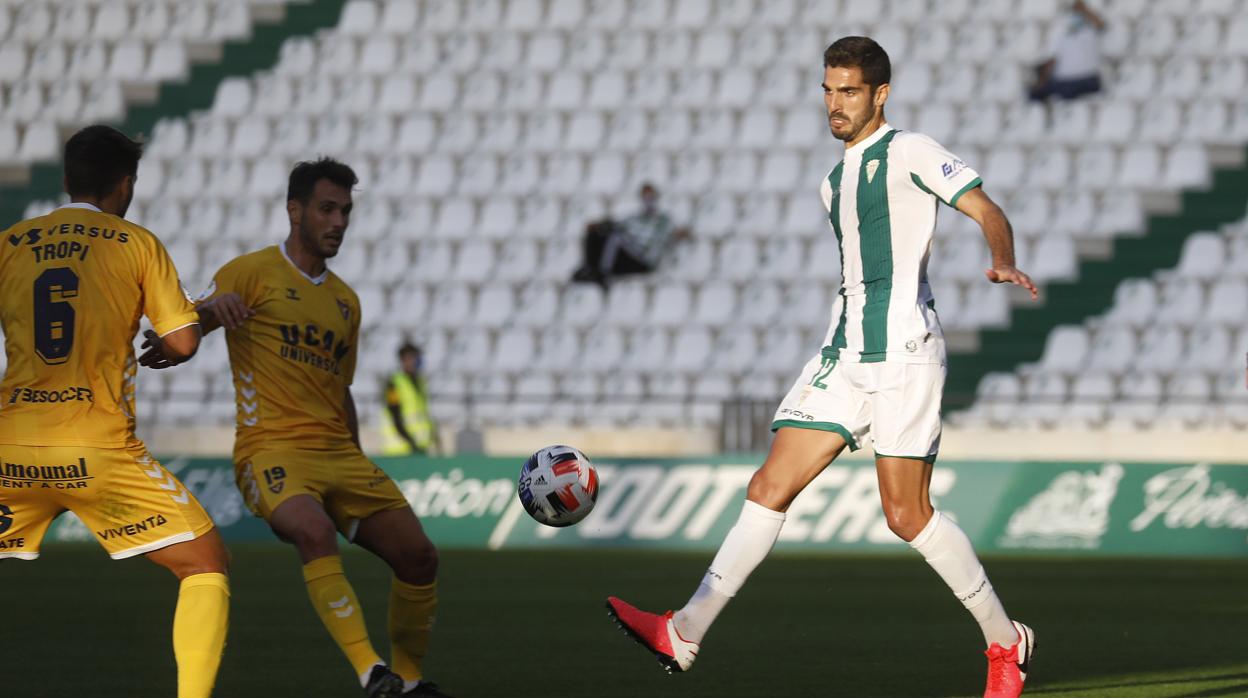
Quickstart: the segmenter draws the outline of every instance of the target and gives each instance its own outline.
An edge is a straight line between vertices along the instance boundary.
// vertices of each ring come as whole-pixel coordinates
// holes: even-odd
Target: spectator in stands
[[[1083,0],[1075,0],[1071,5],[1066,26],[1055,36],[1049,50],[1049,58],[1037,67],[1036,83],[1029,90],[1030,100],[1043,101],[1052,97],[1067,100],[1099,92],[1101,88],[1100,71],[1100,34],[1106,27],[1105,21]]]
[[[596,282],[606,290],[613,276],[653,272],[658,266],[672,242],[689,238],[687,228],[676,228],[668,215],[658,208],[659,193],[651,183],[644,183],[639,191],[642,207],[638,213],[621,220],[606,219],[589,224],[584,235],[584,262],[572,277],[573,282]]]
[[[383,421],[383,446],[385,455],[424,455],[440,451],[436,427],[428,409],[428,387],[422,371],[423,355],[421,348],[407,341],[400,348],[398,354],[401,368],[390,377],[385,390],[388,418]]]

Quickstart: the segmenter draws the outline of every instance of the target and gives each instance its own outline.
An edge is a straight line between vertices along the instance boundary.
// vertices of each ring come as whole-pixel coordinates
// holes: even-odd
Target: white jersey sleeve
[[[962,160],[926,135],[915,133],[902,133],[898,138],[902,145],[905,161],[913,183],[923,190],[934,195],[951,207],[955,207],[959,198],[966,192],[983,183],[979,174]]]

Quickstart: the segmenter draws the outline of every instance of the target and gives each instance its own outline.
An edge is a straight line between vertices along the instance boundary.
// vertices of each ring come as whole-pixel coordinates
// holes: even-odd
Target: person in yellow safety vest
[[[405,343],[399,350],[401,370],[395,372],[388,381],[385,392],[388,418],[383,420],[383,450],[386,455],[424,455],[436,453],[440,450],[437,431],[428,409],[428,391],[426,381],[422,373],[423,356],[420,348],[410,343]]]

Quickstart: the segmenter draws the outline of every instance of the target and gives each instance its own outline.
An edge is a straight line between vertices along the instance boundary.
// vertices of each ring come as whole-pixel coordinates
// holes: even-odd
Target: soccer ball
[[[584,519],[593,509],[597,498],[599,481],[596,470],[587,457],[576,448],[560,445],[544,447],[528,458],[520,473],[517,492],[521,502],[528,514],[540,523],[554,527],[570,526]]]

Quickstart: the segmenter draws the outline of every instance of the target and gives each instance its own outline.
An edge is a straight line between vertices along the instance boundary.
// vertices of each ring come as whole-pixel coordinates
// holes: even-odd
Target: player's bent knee
[[[228,573],[230,561],[230,553],[219,533],[214,530],[211,539],[206,541],[207,546],[205,565],[211,568],[198,573]]]
[[[921,507],[892,504],[885,504],[884,511],[887,524],[890,530],[904,541],[911,542],[928,522]]]
[[[764,470],[760,469],[753,474],[747,489],[747,499],[768,509],[775,511],[785,511],[795,495],[785,486],[767,475]]]
[[[279,534],[290,541],[298,549],[304,553],[318,553],[322,555],[333,554],[337,549],[337,532],[332,523],[329,519],[315,520],[301,522],[301,524]]]
[[[167,569],[179,580],[195,575],[213,573],[228,574],[229,554],[219,533],[215,529],[207,534],[193,540],[180,543],[149,553],[148,558],[153,562]]]
[[[439,564],[439,556],[437,547],[426,537],[424,540],[413,545],[407,550],[401,565],[402,569],[396,569],[395,573],[402,581],[412,584],[428,584],[436,580]]]
[[[430,540],[426,539],[424,544],[420,548],[418,552],[419,559],[422,561],[422,565],[436,574],[439,563],[439,552],[435,545]]]

